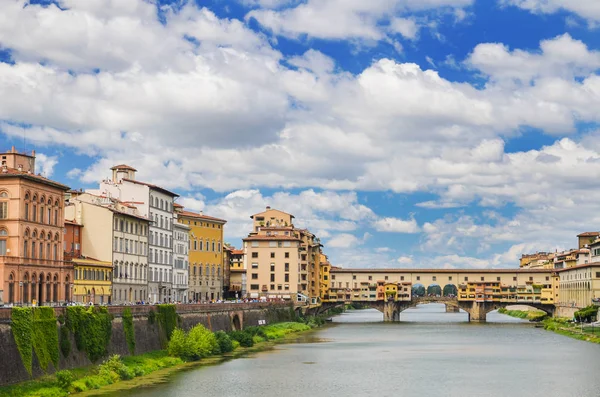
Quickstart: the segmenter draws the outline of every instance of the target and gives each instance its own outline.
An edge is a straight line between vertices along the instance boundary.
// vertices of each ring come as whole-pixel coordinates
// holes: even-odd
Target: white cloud
[[[388,247],[378,247],[374,249],[378,253],[380,253],[393,252],[394,250]]]
[[[512,5],[537,13],[554,13],[560,10],[570,11],[589,21],[600,21],[600,3],[594,0],[501,0],[501,3]]]
[[[347,248],[362,244],[362,241],[354,235],[346,233],[335,235],[335,236],[327,241],[327,246],[334,248]]]
[[[36,170],[43,176],[47,178],[51,177],[54,171],[54,167],[58,164],[58,160],[56,156],[49,156],[45,154],[41,153],[36,153],[36,160],[35,158],[36,166]]]
[[[405,220],[400,219],[391,217],[385,217],[378,220],[374,222],[374,226],[375,230],[382,232],[407,233],[416,233],[420,230],[415,219]]]
[[[396,261],[400,264],[403,265],[412,265],[414,262],[414,260],[412,256],[399,256]]]

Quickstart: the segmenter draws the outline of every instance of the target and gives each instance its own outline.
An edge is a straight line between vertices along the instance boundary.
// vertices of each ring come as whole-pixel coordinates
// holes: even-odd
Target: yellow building
[[[319,294],[322,301],[326,301],[329,300],[328,292],[329,290],[329,286],[330,270],[331,266],[326,255],[321,252],[320,256],[320,269],[319,276],[320,274],[319,286]]]
[[[184,211],[182,206],[175,205],[178,222],[190,226],[189,237],[190,244],[189,251],[189,302],[207,302],[223,299],[223,279],[224,275],[223,256],[223,232],[226,221],[199,213]]]
[[[102,304],[109,303],[112,292],[112,263],[109,261],[101,261],[89,258],[76,258],[72,260],[74,268],[74,285],[73,296],[75,302]]]

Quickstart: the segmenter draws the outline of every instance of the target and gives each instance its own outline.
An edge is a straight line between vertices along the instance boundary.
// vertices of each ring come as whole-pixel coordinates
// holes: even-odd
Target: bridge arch
[[[420,283],[415,283],[417,284],[413,284],[412,289],[412,296],[416,296],[418,297],[425,296],[426,294],[426,289],[424,285]]]
[[[456,285],[452,284],[446,284],[443,289],[443,291],[442,296],[447,297],[457,296],[458,294],[458,289]]]
[[[426,295],[429,296],[442,296],[442,289],[439,284],[435,283],[433,283],[429,285],[426,290]]]

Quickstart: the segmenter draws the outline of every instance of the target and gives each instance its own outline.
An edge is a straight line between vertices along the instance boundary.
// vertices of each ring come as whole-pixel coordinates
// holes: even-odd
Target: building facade
[[[229,286],[229,298],[239,299],[247,296],[246,285],[246,270],[244,267],[244,250],[240,250],[232,248],[229,254],[230,277]]]
[[[86,304],[90,303],[97,304],[106,304],[111,302],[112,281],[113,273],[113,264],[109,261],[102,261],[93,259],[77,257],[72,259],[74,270],[74,278],[73,301]]]
[[[81,255],[79,259],[97,260],[99,269],[90,269],[104,272],[104,262],[112,263],[111,279],[102,281],[111,281],[104,295],[108,295],[107,303],[121,304],[148,301],[148,239],[149,219],[140,215],[135,205],[121,202],[114,198],[81,192],[72,192],[65,213],[67,217],[82,225],[81,232]]]
[[[188,301],[193,302],[208,302],[223,299],[223,237],[225,220],[208,216],[201,213],[186,211],[180,208],[177,212],[177,221],[190,227],[189,234],[189,270]]]
[[[174,267],[173,288],[175,293],[174,300],[177,302],[184,303],[188,303],[189,253],[189,236],[190,226],[177,222],[173,226],[173,232]]]
[[[173,288],[174,261],[173,248],[174,199],[179,195],[158,186],[136,180],[135,176],[136,170],[128,165],[119,165],[111,168],[112,178],[101,182],[99,189],[88,191],[91,193],[117,199],[122,202],[136,206],[139,215],[150,220],[148,239],[148,295],[147,300],[152,303],[163,303],[175,301],[175,292]]]
[[[35,152],[30,155],[17,152],[13,147],[9,152],[1,153],[0,180],[0,275],[0,303],[28,305],[34,303],[39,305],[58,304],[72,299],[73,269],[70,262],[65,262],[63,248],[64,242],[64,194],[69,187],[35,174]]]

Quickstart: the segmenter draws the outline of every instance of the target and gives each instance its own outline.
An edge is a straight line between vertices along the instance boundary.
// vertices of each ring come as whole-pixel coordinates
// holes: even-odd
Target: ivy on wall
[[[134,355],[135,349],[135,332],[133,322],[133,317],[130,308],[125,308],[122,314],[122,319],[123,327],[128,347],[130,354]]]
[[[54,365],[55,369],[58,369],[59,359],[59,351],[58,336],[57,321],[55,317],[54,309],[50,307],[37,307],[32,309],[33,319],[33,348],[43,371],[46,372],[51,361]]]
[[[58,370],[59,359],[58,330],[53,308],[47,307],[22,308],[14,307],[11,313],[11,329],[24,366],[29,374],[32,375],[32,368],[33,352],[35,352],[42,370],[46,372],[51,361]]]
[[[109,343],[112,333],[112,316],[108,311],[106,307],[98,306],[87,307],[77,306],[67,307],[66,326],[73,333],[75,340],[77,349],[86,353],[91,362],[95,362],[107,355]]]
[[[165,334],[167,340],[170,340],[173,330],[177,328],[178,322],[178,316],[176,312],[176,307],[172,304],[162,304],[157,306],[157,316],[158,323]]]
[[[69,355],[71,351],[71,343],[69,337],[69,331],[67,327],[63,325],[63,326],[60,327],[60,336],[59,340],[61,353],[62,353],[63,357],[67,358]]]
[[[11,327],[14,339],[21,357],[23,365],[31,377],[32,371],[33,343],[32,341],[33,335],[33,319],[31,311],[31,308],[27,308],[13,307],[11,313]]]

